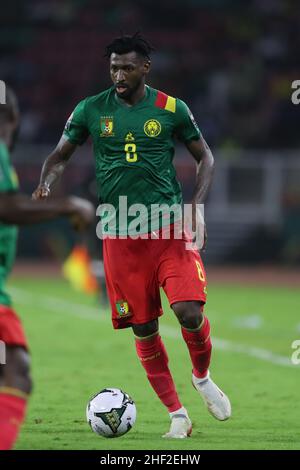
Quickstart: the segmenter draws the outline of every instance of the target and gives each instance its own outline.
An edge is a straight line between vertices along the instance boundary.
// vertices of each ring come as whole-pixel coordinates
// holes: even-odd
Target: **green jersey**
[[[15,259],[17,236],[17,227],[11,225],[7,225],[0,222],[0,305],[10,305],[10,298],[5,289],[5,284],[7,277],[11,270]],[[16,174],[11,164],[8,150],[5,144],[0,141],[0,193],[15,192],[18,188],[18,182]]]
[[[173,164],[175,137],[184,142],[200,139],[200,131],[190,111],[185,103],[162,92],[146,86],[145,94],[142,100],[132,106],[127,106],[117,96],[113,87],[99,94],[85,99],[77,105],[67,122],[64,133],[71,143],[82,145],[90,135],[92,137],[96,169],[96,178],[100,203],[112,205],[116,210],[118,220],[120,210],[119,205],[119,196],[127,196],[127,207],[140,204],[147,208],[148,212],[147,220],[143,222],[140,234],[148,232],[161,226],[161,219],[158,223],[158,227],[154,227],[150,223],[151,206],[181,204],[182,200],[181,188],[176,178],[176,173]],[[128,233],[126,226],[118,222],[116,228],[116,234],[124,235]],[[129,215],[128,222],[133,217]]]

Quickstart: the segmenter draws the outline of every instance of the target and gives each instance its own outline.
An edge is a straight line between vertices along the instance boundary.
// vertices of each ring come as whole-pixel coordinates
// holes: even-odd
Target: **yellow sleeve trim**
[[[174,97],[168,96],[167,103],[166,101],[165,109],[171,112],[175,113],[176,109],[176,99]]]

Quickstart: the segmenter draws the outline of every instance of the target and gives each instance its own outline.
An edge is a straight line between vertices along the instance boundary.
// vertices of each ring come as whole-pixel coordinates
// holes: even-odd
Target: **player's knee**
[[[32,390],[32,381],[30,373],[30,357],[27,351],[20,347],[12,347],[7,350],[6,364],[4,368],[4,386],[18,389],[27,394],[30,394]]]
[[[136,337],[144,337],[149,336],[157,332],[158,330],[158,321],[157,319],[150,322],[143,324],[136,324],[132,326],[133,331]]]
[[[194,329],[199,327],[203,319],[201,302],[191,301],[185,302],[179,302],[172,305],[172,308],[176,315],[181,325],[186,328]]]

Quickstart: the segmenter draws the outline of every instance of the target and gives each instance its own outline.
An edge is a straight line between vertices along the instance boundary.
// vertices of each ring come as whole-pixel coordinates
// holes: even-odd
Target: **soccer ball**
[[[117,388],[106,388],[93,396],[87,404],[86,413],[87,420],[91,428],[96,434],[109,438],[118,437],[128,432],[134,424],[136,419],[136,408],[135,404],[128,394]]]

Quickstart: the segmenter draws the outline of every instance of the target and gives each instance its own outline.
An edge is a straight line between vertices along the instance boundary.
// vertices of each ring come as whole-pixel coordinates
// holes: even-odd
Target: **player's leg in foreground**
[[[32,388],[32,384],[30,374],[30,359],[27,351],[26,342],[21,325],[15,313],[9,308],[5,306],[0,306],[0,338],[6,345],[6,363],[0,366],[0,450],[8,450],[12,448],[17,438],[21,425],[24,421],[27,403]],[[17,343],[12,345],[11,341]]]
[[[208,318],[203,315],[203,307],[206,301],[206,276],[201,258],[197,249],[188,249],[186,244],[191,242],[190,236],[184,233],[184,237],[180,239],[172,239],[166,242],[163,259],[159,266],[159,281],[167,296],[171,306],[181,325],[182,336],[188,348],[193,368],[192,377],[192,383],[203,399],[208,409],[213,416],[220,420],[228,419],[231,414],[231,407],[228,398],[219,389],[210,378],[208,370],[210,363],[212,346],[210,336],[210,326]]]
[[[211,379],[208,370],[210,362],[212,346],[210,336],[210,326],[208,318],[203,315],[203,307],[200,302],[193,301],[183,302],[174,303],[172,307],[181,325],[182,334],[183,338],[187,345],[193,366],[192,378],[192,382],[195,388],[200,394],[210,413],[217,419],[222,421],[228,419],[231,415],[231,406],[228,398],[217,386]]]
[[[191,434],[192,430],[192,424],[189,418],[186,410],[182,405],[178,397],[172,376],[168,366],[168,356],[164,345],[158,331],[158,319],[145,324],[133,325],[133,331],[135,335],[136,350],[141,363],[145,370],[149,381],[152,387],[161,401],[168,409],[171,419],[171,430],[163,437],[181,438],[185,438]]]

